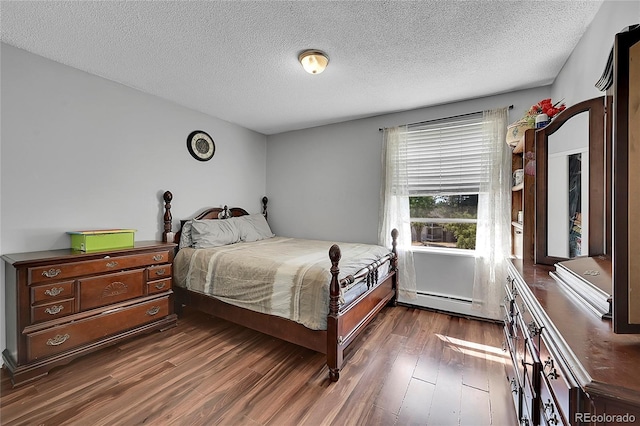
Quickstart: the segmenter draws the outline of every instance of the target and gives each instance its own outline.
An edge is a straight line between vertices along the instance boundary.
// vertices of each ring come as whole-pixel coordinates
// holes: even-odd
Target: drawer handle
[[[62,293],[65,290],[61,287],[57,287],[59,288],[53,287],[55,288],[52,288],[45,290],[44,294],[53,297],[58,295]]]
[[[154,255],[153,258],[154,261],[159,261],[163,260],[164,255]]]
[[[555,413],[555,410],[554,405],[551,400],[552,399],[548,399],[548,402],[544,403],[544,410],[547,415],[548,413],[547,420],[548,424],[557,425],[558,423],[558,419]]]
[[[160,312],[160,308],[156,306],[153,307],[146,311],[146,313],[151,316],[155,315]]]
[[[515,378],[512,378],[510,382],[510,386],[511,386],[512,393],[518,393],[518,386]]]
[[[164,288],[165,288],[166,284],[166,282],[162,281],[164,282],[158,283],[156,283],[155,286],[156,289],[160,290]]]
[[[155,271],[156,275],[164,275],[166,271],[164,268],[163,269],[159,269]]]
[[[116,267],[119,264],[115,261],[111,261],[107,263],[106,266],[110,268]]]
[[[46,345],[51,346],[57,346],[62,344],[70,338],[70,334],[66,334],[62,335],[57,335],[53,338],[47,340]]]
[[[56,269],[52,268],[50,269],[42,272],[42,274],[43,276],[49,278],[53,278],[59,275],[62,271],[60,269]]]
[[[543,370],[543,371],[548,378],[553,380],[558,379],[558,377],[557,370],[555,369],[553,360],[549,357],[544,361]],[[547,373],[547,369],[548,367],[549,371]]]
[[[532,320],[528,325],[528,329],[532,336],[533,337],[534,337],[540,334],[542,330],[542,327],[538,327],[536,323]]]
[[[64,308],[64,306],[62,305],[54,305],[45,309],[45,312],[51,315],[55,315],[61,312]]]

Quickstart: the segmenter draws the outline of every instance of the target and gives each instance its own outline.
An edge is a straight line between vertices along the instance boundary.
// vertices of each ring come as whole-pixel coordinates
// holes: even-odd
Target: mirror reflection
[[[548,151],[547,155],[548,173],[548,194],[547,251],[549,256],[564,258],[572,258],[588,254],[589,240],[589,119],[588,112],[583,112],[573,117],[555,132],[548,136]]]

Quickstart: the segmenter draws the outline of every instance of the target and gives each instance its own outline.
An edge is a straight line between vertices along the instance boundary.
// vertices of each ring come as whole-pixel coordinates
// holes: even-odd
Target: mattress
[[[325,330],[327,323],[331,263],[328,253],[333,242],[279,237],[275,237],[253,242],[241,242],[220,247],[200,249],[184,248],[179,251],[174,260],[174,284],[183,288],[208,295],[227,303],[258,312],[290,319],[314,330]],[[339,265],[340,270],[339,279],[353,274],[390,253],[388,249],[381,246],[355,243],[339,243],[342,256]],[[357,282],[341,290],[340,302],[343,307],[368,289],[366,285]],[[389,261],[379,268],[379,283],[389,273]]]

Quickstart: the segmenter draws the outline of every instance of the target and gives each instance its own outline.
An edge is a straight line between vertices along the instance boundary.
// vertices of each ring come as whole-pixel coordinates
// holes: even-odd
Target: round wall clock
[[[187,139],[187,147],[189,152],[196,160],[203,161],[208,161],[214,156],[215,150],[215,144],[211,137],[206,132],[199,130],[197,130],[190,133]]]

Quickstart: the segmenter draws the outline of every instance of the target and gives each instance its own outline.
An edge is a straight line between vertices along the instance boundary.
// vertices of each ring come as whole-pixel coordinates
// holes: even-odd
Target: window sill
[[[477,256],[475,250],[465,249],[447,248],[437,247],[426,247],[412,246],[411,251],[415,253],[428,253],[444,255],[450,256],[473,257]]]

